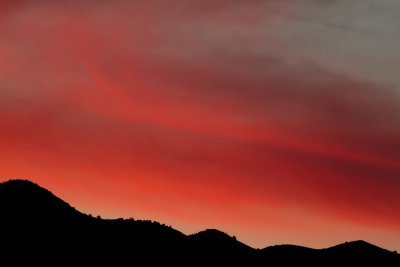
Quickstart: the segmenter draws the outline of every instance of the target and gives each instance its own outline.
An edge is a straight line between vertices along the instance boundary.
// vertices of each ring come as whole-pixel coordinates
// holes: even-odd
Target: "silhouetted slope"
[[[30,225],[34,224],[65,223],[72,223],[76,221],[81,221],[87,219],[89,216],[82,214],[65,202],[53,195],[52,193],[36,184],[26,180],[11,180],[0,184],[0,209],[2,217],[2,223],[21,224],[26,224]]]
[[[357,241],[348,242],[341,244],[337,245],[323,250],[325,251],[323,252],[330,254],[350,254],[354,256],[364,257],[366,253],[369,256],[377,256],[386,254],[388,251],[384,249],[361,240]]]
[[[400,255],[389,251],[361,240],[356,241],[348,242],[324,249],[321,250],[322,257],[329,260],[331,262],[338,264],[344,264],[350,262],[361,264],[382,264],[383,258],[388,263],[391,261],[395,262],[399,261]]]
[[[236,238],[232,237],[227,234],[215,229],[208,229],[189,236],[190,243],[205,251],[210,251],[210,252],[223,250],[229,253],[235,253],[245,251],[252,251],[252,248],[236,240]]]
[[[31,182],[23,180],[14,180],[0,184],[0,233],[1,239],[0,250],[10,255],[21,252],[29,253],[34,259],[44,252],[50,256],[64,259],[70,262],[81,258],[100,263],[105,261],[110,262],[124,262],[127,258],[134,257],[136,261],[145,261],[149,263],[158,260],[153,254],[159,257],[179,259],[178,255],[185,247],[186,236],[173,228],[155,222],[129,219],[102,220],[80,213],[48,191]],[[23,260],[27,257],[14,257],[15,260]]]
[[[217,259],[219,262],[230,263],[247,261],[251,260],[254,255],[255,251],[254,249],[236,240],[236,238],[228,235],[227,234],[215,229],[207,229],[207,230],[188,236],[189,246],[204,259],[211,259],[215,263]]]
[[[161,261],[166,265],[192,266],[200,265],[211,266],[222,265],[265,266],[269,265],[280,266],[346,266],[372,263],[376,266],[400,266],[400,255],[375,246],[363,241],[355,241],[320,250],[290,245],[271,246],[261,250],[253,249],[221,231],[210,229],[188,236],[168,226],[162,225],[156,222],[128,219],[103,220],[81,213],[45,189],[29,181],[23,180],[13,180],[0,184],[0,257],[1,261],[12,260],[11,266],[29,263],[58,266],[53,262],[74,265],[90,264],[91,265],[108,263],[113,266],[130,265],[155,265]]]

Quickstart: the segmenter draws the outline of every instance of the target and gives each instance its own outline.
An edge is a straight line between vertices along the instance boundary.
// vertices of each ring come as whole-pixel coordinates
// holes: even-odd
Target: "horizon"
[[[378,247],[390,251],[398,251],[396,250],[392,250],[389,248],[381,246],[378,244],[367,241],[369,240],[359,239],[345,240],[323,247],[313,247],[289,242],[285,243],[277,243],[271,244],[266,241],[266,245],[257,247],[247,243],[236,236],[235,232],[227,232],[223,229],[215,228],[201,228],[193,232],[185,232],[178,228],[173,225],[164,222],[146,218],[132,217],[133,216],[125,217],[118,216],[116,217],[107,217],[100,214],[96,214],[88,213],[71,204],[68,200],[59,197],[57,193],[52,191],[29,179],[19,178],[13,179],[1,179],[0,183],[5,183],[11,181],[20,181],[29,182],[39,187],[47,190],[56,197],[60,199],[74,208],[79,212],[92,217],[97,217],[103,220],[114,220],[121,219],[127,220],[132,219],[138,222],[138,220],[155,222],[169,226],[178,231],[188,236],[203,232],[209,230],[216,230],[223,233],[248,246],[254,249],[260,249],[277,246],[284,245],[291,245],[304,247],[314,249],[323,249],[333,247],[338,245],[350,243],[357,242],[361,241]]]
[[[210,228],[223,230],[252,247],[286,243],[315,248],[322,248],[352,240],[364,240],[390,250],[400,251],[400,81],[398,73],[400,66],[400,22],[397,18],[400,11],[400,2],[395,0],[332,0],[243,1],[181,0],[96,1],[62,0],[5,0],[0,2],[0,182],[20,177],[37,183],[86,214],[98,214],[105,218],[132,217],[163,222],[187,234]]]
[[[52,192],[36,183],[28,179],[11,179],[1,182],[0,184],[5,184],[5,183],[18,181],[19,182],[27,182],[41,189],[45,189],[57,199],[59,199],[71,206],[74,210],[83,214],[94,218],[95,217],[101,220],[117,220],[121,219],[125,220],[144,221],[148,221],[152,223],[158,223],[164,226],[171,227],[176,230],[186,235],[186,236],[195,235],[203,232],[210,231],[216,231],[226,235],[230,237],[234,238],[235,241],[238,241],[251,248],[256,249],[262,249],[277,246],[284,245],[288,245],[299,246],[298,244],[294,244],[288,243],[269,245],[261,247],[253,247],[245,243],[238,239],[234,234],[223,231],[223,229],[208,228],[192,233],[183,233],[178,229],[170,225],[158,221],[152,220],[148,220],[144,218],[132,218],[134,217],[125,218],[117,217],[113,218],[109,218],[103,217],[99,214],[89,214],[82,211],[73,206],[69,202],[64,199],[58,197],[56,193]],[[386,248],[380,247],[365,240],[349,240],[327,247],[320,248],[310,247],[306,248],[319,249],[323,249],[345,244],[353,243],[362,242],[384,249],[391,252],[391,251]]]

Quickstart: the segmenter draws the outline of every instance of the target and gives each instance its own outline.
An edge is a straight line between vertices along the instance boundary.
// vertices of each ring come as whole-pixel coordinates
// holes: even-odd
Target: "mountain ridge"
[[[197,258],[199,262],[207,263],[211,258],[214,263],[240,263],[251,265],[261,262],[278,262],[282,264],[289,264],[294,261],[319,264],[327,260],[339,262],[348,261],[372,260],[381,263],[392,261],[400,261],[400,255],[361,240],[352,241],[321,249],[315,249],[293,245],[279,245],[266,247],[262,249],[255,249],[239,241],[234,237],[215,229],[209,229],[190,235],[186,235],[171,227],[152,221],[129,219],[113,219],[105,220],[82,213],[49,191],[30,181],[19,179],[0,183],[0,213],[3,217],[0,221],[0,230],[4,239],[11,245],[17,240],[22,240],[23,245],[30,251],[35,251],[36,243],[32,240],[42,240],[55,245],[61,249],[55,251],[55,255],[67,249],[64,245],[70,242],[77,242],[72,252],[82,256],[84,251],[94,259],[98,253],[118,255],[120,260],[134,254],[138,261],[146,259],[151,262],[152,257],[145,257],[145,255],[158,255],[177,264],[182,263],[187,259]],[[53,246],[44,246],[52,252]],[[122,244],[129,240],[128,247]]]

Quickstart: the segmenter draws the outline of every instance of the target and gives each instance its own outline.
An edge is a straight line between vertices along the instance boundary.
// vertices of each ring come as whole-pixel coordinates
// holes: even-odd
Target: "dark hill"
[[[232,237],[227,234],[215,229],[207,229],[207,230],[188,236],[189,246],[195,251],[204,256],[201,258],[209,259],[213,259],[213,263],[217,260],[222,263],[247,263],[254,259],[255,250],[252,248],[236,240],[236,238]]]
[[[212,252],[219,251],[222,249],[230,253],[236,253],[240,251],[252,251],[252,248],[236,240],[236,238],[232,237],[227,234],[215,229],[207,229],[207,230],[188,236],[188,238],[192,244],[197,246],[203,250],[206,250]]]
[[[25,224],[30,225],[35,224],[39,224],[69,223],[86,219],[88,216],[81,213],[76,210],[68,204],[55,196],[47,190],[27,180],[11,180],[1,184],[0,189],[0,209],[2,216],[2,223],[19,224]]]
[[[47,261],[53,257],[63,259],[71,263],[81,259],[85,259],[93,263],[121,263],[132,257],[141,262],[145,261],[150,264],[155,262],[158,257],[179,259],[178,252],[185,249],[186,236],[173,228],[154,222],[142,220],[125,219],[105,220],[80,213],[72,207],[46,190],[31,182],[23,180],[13,180],[0,184],[0,227],[1,245],[0,250],[10,255],[17,253],[15,260],[27,260],[26,256],[20,257],[20,253],[29,254],[31,259],[39,258]]]
[[[329,248],[323,249],[320,252],[324,259],[329,259],[329,261],[338,264],[344,264],[350,262],[360,264],[360,263],[368,265],[373,264],[377,266],[381,264],[382,259],[391,259],[395,262],[399,260],[400,255],[393,252],[390,252],[384,249],[361,240],[358,240],[337,245]]]
[[[400,262],[400,255],[375,246],[363,241],[355,241],[320,250],[291,245],[272,246],[261,250],[251,248],[232,237],[220,231],[211,229],[187,236],[168,226],[155,222],[141,220],[127,219],[104,220],[81,213],[48,191],[29,181],[23,180],[12,180],[0,184],[0,264],[7,261],[7,266],[18,266],[24,264],[37,264],[53,266],[69,264],[79,266],[84,264],[97,265],[109,264],[113,266],[130,265],[147,265],[152,266],[157,264],[181,266],[216,266],[221,265],[266,266],[270,265],[277,266],[342,266],[372,263],[376,266],[397,266]]]
[[[369,256],[380,255],[384,255],[387,251],[387,250],[371,244],[362,240],[360,240],[356,241],[348,242],[331,247],[324,250],[327,253],[337,254],[338,253],[346,253],[361,257],[367,252]]]

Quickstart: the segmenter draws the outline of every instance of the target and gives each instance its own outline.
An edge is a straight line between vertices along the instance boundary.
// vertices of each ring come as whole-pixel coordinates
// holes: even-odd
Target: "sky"
[[[18,178],[29,179],[48,189],[83,212],[108,218],[120,217],[157,220],[188,234],[209,228],[217,228],[254,247],[288,243],[320,248],[347,241],[362,239],[392,250],[400,250],[400,55],[400,2],[396,0],[247,0],[190,0],[87,1],[69,0],[1,0],[0,5],[0,181]]]

